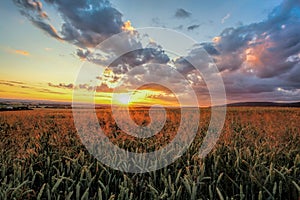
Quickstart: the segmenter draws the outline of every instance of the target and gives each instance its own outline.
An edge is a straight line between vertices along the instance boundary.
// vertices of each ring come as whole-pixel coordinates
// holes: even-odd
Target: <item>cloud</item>
[[[231,14],[229,13],[228,13],[222,18],[221,23],[224,24],[226,20],[230,18]]]
[[[29,56],[31,54],[27,51],[21,50],[16,50],[12,51],[16,54],[17,54],[25,56]]]
[[[29,51],[22,49],[18,49],[7,46],[8,47],[2,46],[4,47],[0,47],[0,50],[2,50],[7,53],[11,54],[15,54],[25,56],[29,56],[31,55]]]
[[[274,9],[267,20],[261,22],[234,28],[226,28],[215,41],[211,45],[219,52],[220,56],[216,56],[214,57],[221,71],[226,70],[243,70],[246,72],[250,70],[257,76],[261,78],[268,78],[286,73],[292,69],[298,62],[291,60],[287,60],[290,56],[300,53],[300,35],[298,34],[300,30],[300,16],[299,12],[294,12],[295,8],[299,10],[299,1],[287,1],[280,6]],[[294,2],[294,6],[288,12],[286,4],[290,5]]]
[[[0,81],[0,85],[4,85],[15,88],[21,88],[22,90],[23,91],[18,90],[18,93],[21,94],[30,94],[32,93],[28,92],[29,90],[41,93],[45,93],[58,94],[62,95],[63,94],[67,94],[65,93],[54,91],[51,90],[40,86],[41,85],[31,85],[31,84],[19,81],[1,80]],[[11,92],[9,91],[3,91],[6,92]],[[54,86],[57,87],[59,86]]]
[[[90,54],[90,51],[89,50],[77,49],[77,50],[76,54],[79,58],[84,59]]]
[[[158,47],[153,47],[143,48],[133,51],[132,51],[121,56],[112,63],[109,67],[110,67],[115,71],[113,72],[125,73],[131,69],[137,66],[140,66],[147,63],[147,64],[154,63],[164,64],[169,63],[170,59],[167,54],[163,51],[161,47],[157,46]]]
[[[197,24],[189,26],[187,28],[188,31],[192,31],[200,27],[202,25],[200,24]]]
[[[59,92],[50,90],[51,89],[43,88],[39,88],[41,89],[36,89],[37,92],[51,94],[53,94],[64,95],[68,93]]]
[[[85,59],[92,49],[98,45],[98,44],[112,35],[122,31],[128,33],[128,36],[123,38],[123,40],[115,49],[112,45],[106,49],[111,54],[117,54],[121,47],[133,47],[140,50],[130,53],[125,56],[123,56],[114,63],[118,64],[122,64],[123,68],[127,65],[131,67],[148,62],[166,62],[170,59],[156,47],[148,47],[144,48],[140,42],[140,35],[133,28],[130,21],[122,22],[122,14],[117,9],[113,8],[109,1],[105,0],[76,1],[70,0],[60,0],[56,1],[52,0],[45,0],[46,3],[53,6],[57,9],[63,20],[63,21],[60,31],[56,30],[51,23],[51,16],[46,18],[41,16],[43,9],[41,1],[23,0],[14,0],[15,4],[20,8],[22,14],[26,16],[34,25],[44,31],[49,35],[57,39],[69,42],[79,47],[75,53],[80,59]],[[95,63],[104,64],[103,62],[107,61],[107,57],[103,59],[93,60]]]
[[[0,84],[3,85],[9,86],[13,86],[15,85],[9,82],[4,81],[0,81]]]
[[[216,48],[213,43],[200,43],[199,46],[205,50],[206,50],[207,53],[211,55],[220,55],[220,53]]]
[[[4,51],[11,54],[16,54],[24,56],[30,56],[30,53],[28,51],[19,49],[15,49],[8,47],[9,48],[4,48]]]
[[[241,25],[237,27],[230,27],[223,30],[219,35],[214,38],[212,42],[199,43],[199,45],[194,47],[187,58],[196,60],[197,56],[197,49],[201,50],[202,48],[206,50],[218,67],[223,78],[229,100],[248,100],[257,99],[273,101],[286,100],[290,101],[294,100],[299,101],[300,99],[295,95],[300,88],[300,14],[300,2],[297,0],[286,0],[279,7],[275,7],[266,20],[259,22],[246,25]],[[179,71],[185,74],[190,74],[194,68],[183,57],[175,60]],[[285,90],[278,91],[279,87]],[[202,68],[205,70],[207,66]]]
[[[151,25],[161,27],[166,27],[166,23],[164,22],[159,18],[157,17],[155,17],[151,19]]]
[[[55,88],[58,88],[66,90],[74,90],[91,91],[95,91],[98,93],[112,93],[114,90],[114,88],[107,86],[109,85],[105,82],[107,81],[103,81],[103,78],[99,77],[98,79],[102,80],[102,81],[103,82],[96,86],[93,86],[89,84],[81,84],[75,85],[72,83],[60,83],[58,84],[48,83],[48,86]],[[1,81],[0,83],[1,85]],[[110,83],[109,81],[108,83]]]
[[[191,13],[182,8],[178,8],[180,9],[177,9],[174,16],[177,18],[182,19],[189,18],[191,15]]]
[[[72,83],[60,83],[58,84],[48,83],[48,86],[55,88],[58,88],[68,90],[74,90],[74,89],[78,90],[93,91],[95,90],[97,92],[113,92],[114,89],[109,87],[105,82],[102,82],[99,86],[95,86],[97,87],[87,84],[83,84],[75,85]]]
[[[131,23],[128,19],[128,21],[124,22],[122,28],[121,27],[122,31],[126,31],[133,32],[135,30],[134,27],[132,27]]]
[[[0,80],[0,83],[1,85],[14,86],[20,87],[25,85],[25,83],[20,81],[14,81],[4,80]]]
[[[138,39],[134,39],[130,33],[130,39],[126,38],[126,34],[115,44],[110,43],[107,47],[105,46],[100,49],[96,49],[98,53],[89,56],[88,60],[99,65],[108,66],[112,70],[114,74],[119,75],[125,74],[130,70],[136,67],[140,67],[145,64],[150,64],[155,63],[164,64],[169,63],[170,59],[161,46],[157,44],[152,40],[148,41],[148,44],[144,45]],[[128,47],[132,49],[137,49],[120,56],[115,60],[116,56],[120,50],[128,48]],[[138,33],[133,33],[138,35],[136,37],[140,37]],[[107,55],[106,57],[102,55]]]
[[[101,92],[112,93],[114,90],[114,88],[110,88],[106,83],[101,83],[100,85],[96,87],[95,91],[99,93]]]
[[[287,90],[280,87],[279,88],[278,86],[277,91],[283,93],[284,94],[288,94],[289,95],[298,97],[299,101],[300,100],[299,95],[300,97],[300,89],[297,89]]]
[[[51,23],[51,18],[43,10],[43,6],[41,2],[36,0],[13,0],[16,5],[20,8],[20,12],[30,20],[33,24],[53,37],[60,40],[64,40],[74,44],[82,48],[94,47],[102,41],[111,35],[120,32],[123,26],[122,15],[119,11],[112,7],[109,1],[105,0],[76,1],[70,0],[59,1],[49,0],[44,0],[47,4],[55,6],[59,13],[63,19],[63,23],[60,31],[56,30]]]
[[[27,17],[34,25],[44,31],[49,35],[57,39],[67,41],[79,47],[76,52],[77,56],[82,59],[85,59],[92,49],[105,39],[114,34],[119,33],[122,31],[128,32],[128,37],[123,39],[123,43],[118,45],[118,49],[122,45],[126,47],[130,46],[141,49],[137,51],[126,55],[119,59],[114,63],[126,62],[122,65],[134,66],[148,62],[167,62],[168,58],[161,50],[157,50],[154,48],[143,48],[139,41],[139,34],[134,29],[129,21],[123,22],[122,19],[122,15],[117,9],[113,8],[109,1],[105,0],[76,1],[70,0],[59,1],[49,0],[45,0],[46,3],[53,6],[57,9],[63,20],[63,21],[60,31],[56,30],[51,23],[51,16],[45,17],[41,16],[41,13],[45,13],[43,9],[43,5],[40,1],[24,0],[14,0],[14,2],[20,9],[21,13]],[[112,47],[108,47],[111,54],[116,54],[119,50]],[[187,12],[179,9],[179,15],[183,16]],[[141,58],[141,62],[137,60]]]
[[[183,25],[179,25],[176,27],[174,27],[174,29],[181,30],[183,29]]]
[[[31,20],[33,24],[44,31],[51,36],[55,38],[60,40],[62,39],[58,34],[57,30],[50,24],[46,23],[42,21],[38,21],[38,20],[33,19]]]
[[[60,83],[56,85],[57,84],[49,83],[48,82],[48,86],[57,88],[66,89],[74,89],[74,84],[71,83],[69,84]]]

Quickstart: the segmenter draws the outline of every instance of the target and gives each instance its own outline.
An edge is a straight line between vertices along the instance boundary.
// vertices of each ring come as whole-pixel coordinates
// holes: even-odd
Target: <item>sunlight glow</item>
[[[115,103],[119,105],[129,105],[130,103],[130,97],[131,95],[127,93],[121,93],[119,94],[114,94],[113,99],[113,103]]]
[[[134,28],[132,26],[130,21],[129,20],[125,22],[124,23],[122,27],[122,30],[125,31],[129,31],[130,32],[134,31]]]

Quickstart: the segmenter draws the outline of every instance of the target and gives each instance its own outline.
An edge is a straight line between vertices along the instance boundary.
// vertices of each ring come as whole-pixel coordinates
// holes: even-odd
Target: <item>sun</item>
[[[114,100],[116,104],[123,105],[129,105],[130,103],[131,97],[130,99],[131,95],[127,93],[122,93],[120,94],[115,94],[114,96]]]

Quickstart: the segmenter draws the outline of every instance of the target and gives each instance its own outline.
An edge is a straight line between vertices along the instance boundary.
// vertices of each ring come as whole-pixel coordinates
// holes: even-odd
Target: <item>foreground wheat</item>
[[[111,169],[103,165],[90,155],[82,145],[74,127],[71,110],[42,110],[7,112],[0,112],[0,182],[0,199],[121,199],[284,199],[300,199],[300,109],[284,108],[230,108],[227,114],[227,120],[221,138],[212,152],[204,159],[200,159],[196,156],[209,121],[210,114],[208,109],[201,110],[201,125],[196,138],[186,153],[173,164],[163,169],[154,172],[143,174],[125,174]],[[169,111],[169,120],[161,133],[147,140],[138,140],[123,133],[116,125],[109,110],[103,109],[98,111],[99,121],[106,134],[117,146],[133,151],[147,151],[159,148],[172,140],[176,131],[176,121],[178,112],[174,110]],[[132,116],[138,124],[147,123],[147,111],[133,111]]]

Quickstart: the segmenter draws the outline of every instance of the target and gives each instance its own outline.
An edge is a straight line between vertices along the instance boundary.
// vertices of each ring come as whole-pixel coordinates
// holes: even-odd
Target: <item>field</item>
[[[290,199],[299,200],[300,193],[300,108],[291,108],[233,107],[228,109],[226,120],[221,136],[213,150],[203,160],[196,156],[204,134],[207,128],[210,117],[210,109],[201,109],[200,127],[197,136],[185,154],[168,167],[152,172],[141,174],[124,173],[112,169],[98,162],[86,149],[82,144],[75,128],[71,109],[40,109],[24,111],[12,111],[0,112],[0,199],[111,199],[246,199]],[[99,109],[97,113],[100,124],[111,141],[123,148],[132,151],[147,151],[160,148],[172,140],[176,131],[176,125],[179,113],[175,110],[169,110],[168,114],[169,120],[159,134],[149,139],[137,139],[122,132],[116,125],[109,109]],[[148,124],[147,110],[132,110],[131,115],[139,125]]]

